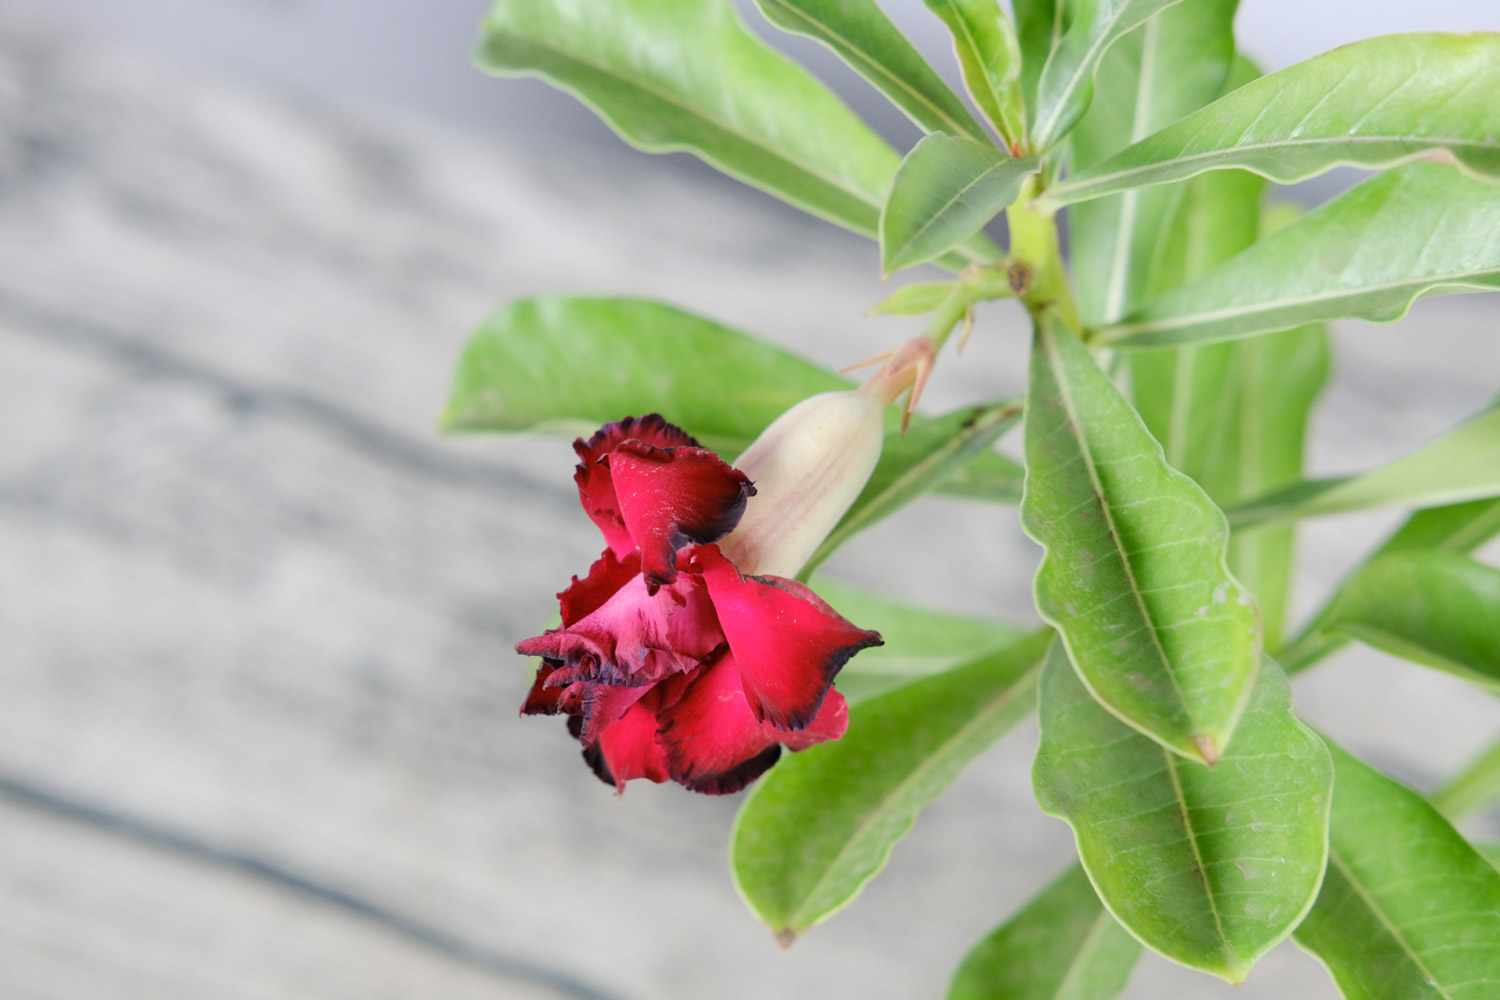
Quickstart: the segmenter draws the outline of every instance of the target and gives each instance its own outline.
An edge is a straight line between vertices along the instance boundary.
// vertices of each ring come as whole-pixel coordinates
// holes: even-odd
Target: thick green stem
[[[1020,196],[1006,211],[1010,232],[1011,283],[1033,317],[1048,309],[1056,309],[1064,322],[1075,332],[1082,333],[1082,327],[1060,253],[1056,222],[1053,214],[1037,210],[1032,204],[1037,192],[1034,177],[1023,186]]]

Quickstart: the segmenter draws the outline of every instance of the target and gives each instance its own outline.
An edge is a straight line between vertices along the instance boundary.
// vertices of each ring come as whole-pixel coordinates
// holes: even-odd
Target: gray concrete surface
[[[571,453],[559,441],[441,441],[431,429],[464,335],[490,308],[513,297],[555,290],[653,295],[769,336],[832,365],[871,353],[909,333],[910,321],[860,317],[881,292],[871,245],[666,159],[489,141],[381,114],[295,102],[6,16],[0,29],[0,996],[24,998],[320,997],[935,998],[963,950],[1060,869],[1072,852],[1065,826],[1038,813],[1026,782],[1035,729],[1023,727],[975,764],[897,849],[889,869],[848,909],[783,953],[737,900],[723,862],[734,803],[646,785],[618,799],[586,772],[556,721],[516,718],[529,668],[509,647],[546,617],[553,592],[599,548],[570,495]],[[1475,296],[1427,303],[1395,327],[1339,327],[1340,375],[1317,420],[1312,462],[1323,473],[1385,461],[1485,403],[1500,382],[1496,300]],[[1429,786],[1500,732],[1500,707],[1454,680],[1359,653],[1299,681],[1298,705],[1310,719],[1398,775]],[[1035,553],[1008,510],[928,500],[851,544],[832,571],[913,600],[1025,620]],[[1332,998],[1317,963],[1286,945],[1236,990],[1148,956],[1133,979],[1131,998]],[[991,307],[963,360],[944,359],[929,397],[935,409],[1019,387],[1026,335],[1018,313]],[[1312,524],[1298,601],[1306,609],[1391,519],[1378,514]]]

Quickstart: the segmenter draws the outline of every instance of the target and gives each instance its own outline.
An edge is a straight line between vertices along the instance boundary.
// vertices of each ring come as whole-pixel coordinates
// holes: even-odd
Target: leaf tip
[[[798,932],[790,927],[784,927],[774,932],[774,936],[777,943],[782,949],[788,949],[795,943],[798,938]]]
[[[1193,742],[1203,762],[1211,767],[1219,760],[1220,752],[1216,742],[1213,737],[1205,735],[1198,735],[1193,738]]]

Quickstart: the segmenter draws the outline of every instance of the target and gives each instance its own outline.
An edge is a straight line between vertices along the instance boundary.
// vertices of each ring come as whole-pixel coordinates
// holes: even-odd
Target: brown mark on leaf
[[[1030,265],[1023,261],[1013,261],[1007,269],[1007,279],[1012,292],[1018,296],[1024,295],[1031,287],[1034,275],[1033,270]]]
[[[1458,162],[1451,150],[1444,148],[1436,148],[1424,152],[1418,155],[1417,159],[1424,161],[1451,166],[1457,166]]]
[[[1219,750],[1214,739],[1205,735],[1194,736],[1194,743],[1204,762],[1211,767],[1219,760]]]
[[[798,937],[798,932],[788,927],[779,930],[775,932],[775,938],[779,946],[784,949],[788,949],[794,944]]]

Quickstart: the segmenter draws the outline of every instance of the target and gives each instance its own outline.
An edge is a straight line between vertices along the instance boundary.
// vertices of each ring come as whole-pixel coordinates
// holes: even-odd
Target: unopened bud
[[[901,393],[912,389],[913,403],[932,365],[931,342],[919,338],[880,358],[887,362],[873,378],[859,389],[820,394],[801,401],[776,419],[733,464],[754,483],[757,493],[735,530],[719,542],[720,549],[743,573],[794,577],[859,496],[879,460],[884,437],[883,412]]]

